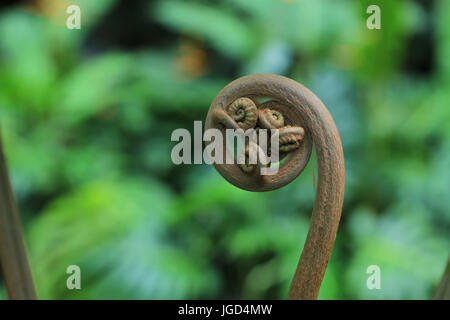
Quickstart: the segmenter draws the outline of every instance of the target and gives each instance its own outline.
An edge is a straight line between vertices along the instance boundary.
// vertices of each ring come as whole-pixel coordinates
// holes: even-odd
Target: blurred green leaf
[[[207,5],[196,2],[184,2],[171,0],[159,2],[152,14],[155,19],[182,33],[193,35],[208,42],[218,50],[233,57],[240,58],[248,56],[254,48],[257,35],[252,32],[241,20],[226,9],[226,7]]]

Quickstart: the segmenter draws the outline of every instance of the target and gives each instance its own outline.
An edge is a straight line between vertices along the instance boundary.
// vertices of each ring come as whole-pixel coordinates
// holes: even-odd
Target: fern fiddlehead
[[[256,176],[252,168],[251,175],[236,164],[214,164],[219,173],[229,182],[242,189],[252,191],[267,191],[279,188],[291,182],[302,172],[309,160],[313,145],[316,151],[319,177],[310,226],[302,253],[288,293],[288,299],[314,299],[318,297],[320,287],[333,247],[341,214],[344,196],[345,174],[343,151],[338,131],[332,118],[325,106],[311,91],[293,80],[273,74],[257,74],[239,78],[226,86],[213,101],[206,119],[205,129],[214,128],[240,128],[240,117],[234,117],[226,112],[226,107],[243,98],[247,99],[268,98],[274,100],[258,105],[258,122],[252,120],[251,124],[262,128],[278,130],[281,156],[289,157],[274,175]]]

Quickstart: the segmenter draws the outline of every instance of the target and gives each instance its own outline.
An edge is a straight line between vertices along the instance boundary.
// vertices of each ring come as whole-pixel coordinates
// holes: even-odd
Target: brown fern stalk
[[[3,150],[2,141],[0,136],[0,257],[3,274],[9,299],[28,300],[32,300],[37,299],[25,247],[22,228],[16,202],[12,190],[7,169],[6,159]]]

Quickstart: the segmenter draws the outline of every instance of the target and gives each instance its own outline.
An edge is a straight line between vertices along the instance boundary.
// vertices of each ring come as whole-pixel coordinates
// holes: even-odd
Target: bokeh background
[[[302,82],[321,98],[336,121],[342,139],[346,162],[346,190],[342,222],[320,294],[320,299],[431,299],[448,260],[450,239],[450,0],[398,1],[270,0],[186,1],[42,0],[38,1],[2,1],[0,16],[0,121],[14,189],[19,204],[38,295],[45,299],[131,299],[213,298],[285,299],[307,232],[314,197],[315,161],[310,162],[305,172],[290,185],[270,193],[250,193],[231,186],[209,165],[174,165],[171,161],[171,132],[177,128],[193,128],[193,120],[204,120],[213,97],[231,80],[250,73],[278,73]],[[82,289],[70,291],[66,289],[66,268],[73,264],[81,266]],[[81,9],[81,30],[66,29],[66,7],[77,3]],[[372,4],[380,5],[382,30],[368,30],[366,8]],[[381,290],[367,290],[367,266],[378,265],[381,269]],[[7,297],[2,287],[0,297]]]

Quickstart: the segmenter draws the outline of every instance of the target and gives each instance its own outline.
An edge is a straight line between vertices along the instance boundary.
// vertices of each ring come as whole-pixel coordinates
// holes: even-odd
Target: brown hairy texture
[[[326,107],[310,90],[293,80],[273,74],[256,74],[239,78],[223,88],[212,103],[206,119],[205,129],[216,128],[223,130],[236,127],[235,123],[226,112],[225,108],[237,99],[245,97],[254,101],[259,98],[268,98],[273,100],[258,106],[260,120],[261,111],[267,108],[277,111],[283,116],[284,124],[279,130],[280,138],[280,151],[284,150],[289,153],[285,162],[279,167],[279,171],[273,175],[246,174],[237,164],[215,164],[216,168],[225,179],[237,187],[250,191],[270,191],[281,187],[291,182],[301,173],[309,160],[313,144],[317,155],[318,178],[316,195],[309,230],[297,268],[291,283],[288,299],[317,299],[321,285],[335,240],[343,204],[345,179],[344,158],[340,137],[334,122]],[[273,126],[263,117],[263,121],[258,121],[259,124]]]
[[[239,98],[232,103],[229,108],[228,112],[231,116],[243,130],[248,130],[246,129],[254,128],[257,122],[258,116],[258,111],[255,104],[251,99],[247,98]]]
[[[276,110],[268,109],[270,108],[266,108],[264,109],[260,109],[259,112],[259,123],[261,127],[262,128],[267,129],[271,129],[282,128],[284,125],[284,118],[281,112]]]

